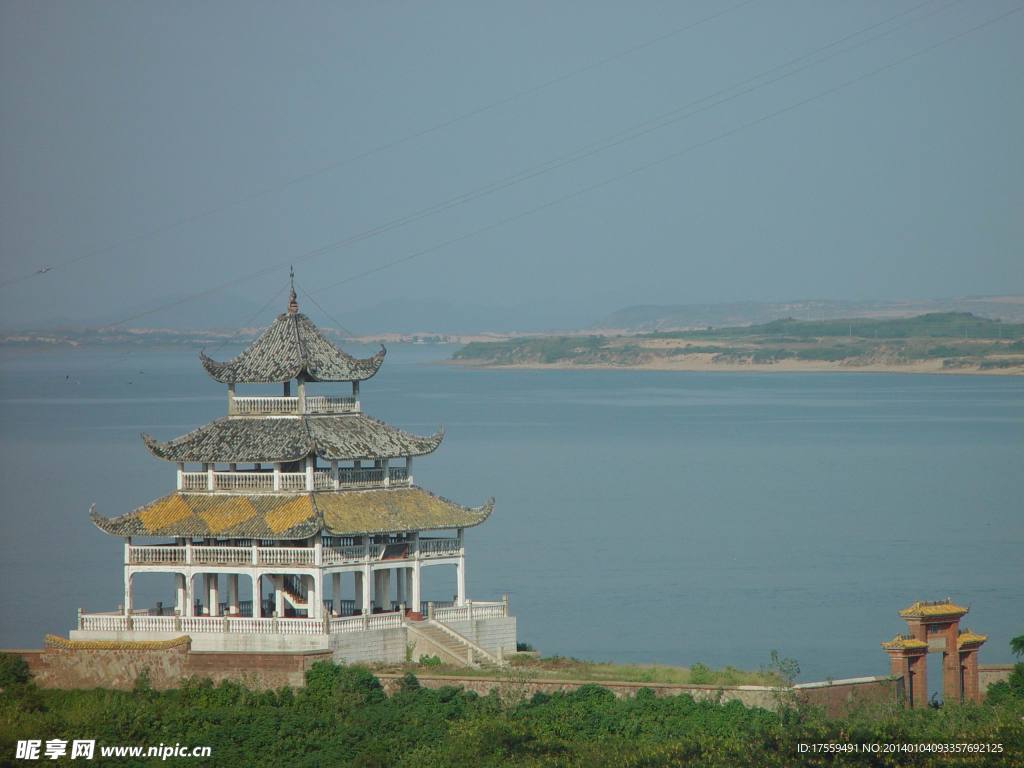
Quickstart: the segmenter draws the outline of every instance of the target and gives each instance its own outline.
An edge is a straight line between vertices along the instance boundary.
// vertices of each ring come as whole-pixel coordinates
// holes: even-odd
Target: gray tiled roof
[[[303,313],[286,313],[278,316],[272,325],[257,338],[237,357],[229,361],[217,362],[200,352],[200,359],[205,369],[216,380],[222,383],[267,383],[288,381],[302,374],[310,381],[345,381],[364,380],[373,376],[382,364],[386,351],[383,347],[375,356],[364,359],[353,358],[330,342]]]
[[[443,439],[443,429],[431,436],[412,435],[366,415],[356,413],[342,415],[251,418],[220,418],[173,440],[161,442],[144,433],[142,437],[148,449],[159,458],[174,462],[225,463],[264,463],[296,461],[314,453],[326,460],[377,459],[424,455],[433,452]]]
[[[482,523],[493,511],[494,499],[477,508],[465,507],[417,487],[385,490],[316,492],[295,494],[269,494],[171,493],[119,517],[106,518],[91,510],[90,516],[94,524],[108,534],[119,536],[169,536],[291,540],[307,538],[321,531],[330,535],[352,535],[461,528],[471,527]]]

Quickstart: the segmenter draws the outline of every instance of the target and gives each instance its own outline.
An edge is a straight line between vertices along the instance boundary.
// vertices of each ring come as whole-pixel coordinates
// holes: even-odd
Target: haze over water
[[[798,660],[805,680],[885,673],[888,662],[878,643],[905,628],[895,612],[916,599],[954,598],[972,608],[963,624],[988,635],[982,663],[1009,662],[1008,639],[1024,630],[1024,530],[1019,476],[1024,455],[1024,380],[1006,377],[875,374],[738,374],[617,371],[474,370],[429,364],[449,355],[452,347],[395,346],[378,376],[362,385],[363,411],[414,432],[427,433],[445,424],[447,437],[436,454],[415,461],[416,483],[466,505],[498,498],[490,520],[467,532],[468,594],[487,600],[509,591],[521,638],[543,652],[601,660],[760,667],[773,649]],[[193,350],[82,350],[29,353],[5,351],[0,359],[0,455],[4,485],[0,555],[0,646],[38,647],[45,632],[67,634],[78,607],[109,611],[122,601],[121,541],[98,532],[87,519],[90,502],[104,515],[120,515],[173,489],[175,467],[150,456],[137,436],[142,430],[169,439],[226,413],[225,388],[206,377]],[[140,580],[136,605],[172,600],[171,577]],[[455,571],[427,568],[426,598],[451,599]]]

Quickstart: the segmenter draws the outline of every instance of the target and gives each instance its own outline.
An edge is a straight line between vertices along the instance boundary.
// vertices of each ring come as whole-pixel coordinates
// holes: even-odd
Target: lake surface
[[[950,597],[972,608],[964,624],[989,635],[982,663],[1010,662],[1009,638],[1024,631],[1024,379],[992,377],[879,374],[760,374],[664,372],[475,370],[432,364],[450,354],[452,347],[399,346],[391,350],[379,375],[362,385],[363,411],[411,431],[427,434],[443,423],[448,433],[438,452],[415,462],[416,483],[467,505],[497,497],[496,511],[484,525],[467,531],[468,594],[482,600],[509,593],[521,637],[543,652],[593,659],[756,668],[768,662],[771,649],[798,660],[804,680],[886,673],[888,660],[878,644],[905,627],[895,612],[914,600]],[[193,350],[4,352],[0,362],[0,444],[3,487],[0,550],[0,646],[38,647],[44,632],[67,634],[79,608],[110,611],[122,600],[121,541],[100,533],[87,519],[91,502],[103,515],[120,515],[173,489],[174,467],[150,456],[137,435],[176,436],[226,412],[226,389],[205,376]],[[451,599],[454,569],[427,569],[426,597]],[[172,595],[155,578],[140,586],[138,606]],[[238,350],[227,347],[213,355],[224,359]]]

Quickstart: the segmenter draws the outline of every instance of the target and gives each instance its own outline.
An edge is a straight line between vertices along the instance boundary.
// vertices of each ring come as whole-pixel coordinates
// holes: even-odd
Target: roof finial
[[[290,295],[288,307],[288,314],[293,315],[298,312],[298,305],[294,282],[294,271],[293,267],[290,267]]]

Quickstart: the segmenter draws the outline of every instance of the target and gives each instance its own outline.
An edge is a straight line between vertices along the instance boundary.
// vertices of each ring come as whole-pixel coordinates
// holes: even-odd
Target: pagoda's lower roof
[[[107,518],[90,511],[91,520],[105,533],[118,536],[156,536],[291,540],[307,538],[319,533],[342,536],[473,527],[487,519],[493,509],[494,499],[477,508],[465,507],[417,487],[398,489],[311,492],[300,494],[261,494],[172,493],[119,517]]]
[[[265,463],[297,461],[314,453],[325,460],[377,459],[424,455],[433,452],[443,440],[443,429],[430,436],[412,435],[361,413],[328,416],[318,415],[256,418],[252,417],[226,417],[218,419],[170,441],[161,442],[144,433],[142,437],[148,449],[157,457],[169,461],[199,463]]]

